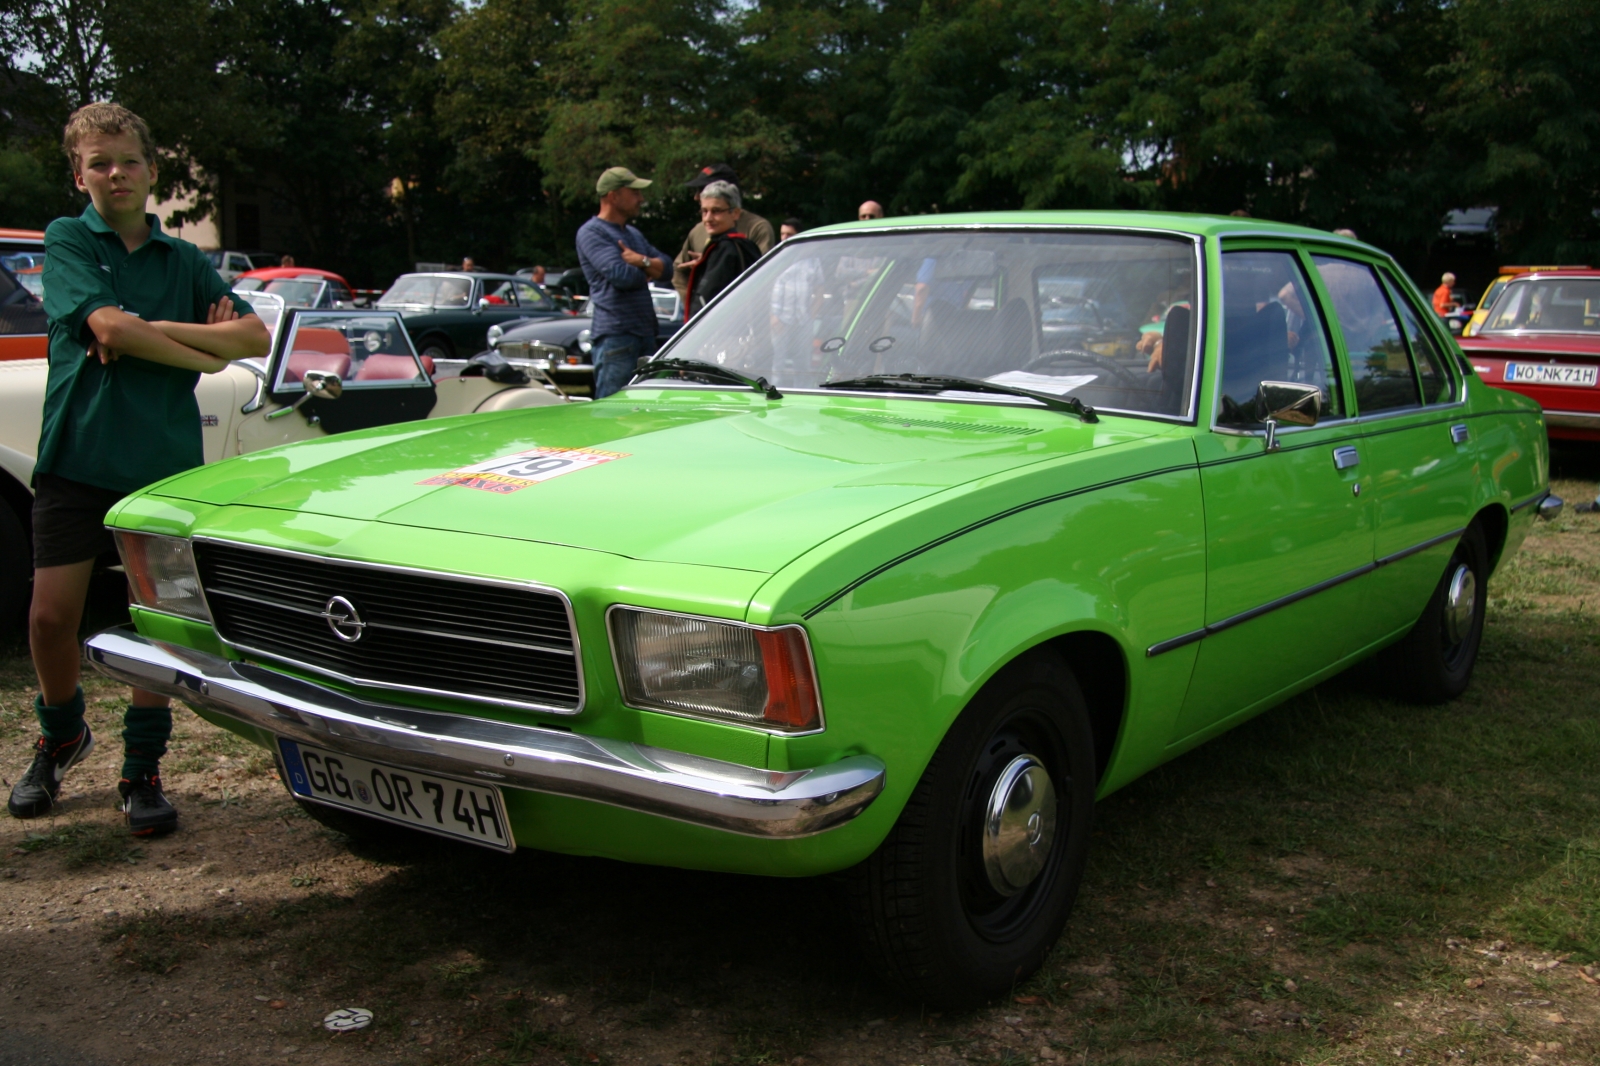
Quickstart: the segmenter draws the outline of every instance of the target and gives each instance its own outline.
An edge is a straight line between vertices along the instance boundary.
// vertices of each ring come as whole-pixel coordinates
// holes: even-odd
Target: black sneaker
[[[69,742],[53,745],[43,735],[38,739],[33,760],[29,768],[13,788],[8,803],[10,815],[20,819],[34,818],[48,813],[53,807],[66,771],[89,755],[93,748],[94,741],[91,730],[85,725],[79,736]]]
[[[174,807],[164,798],[159,773],[145,773],[130,779],[124,778],[119,782],[118,790],[123,799],[123,808],[131,834],[138,836],[160,835],[171,832],[177,827],[178,815]]]

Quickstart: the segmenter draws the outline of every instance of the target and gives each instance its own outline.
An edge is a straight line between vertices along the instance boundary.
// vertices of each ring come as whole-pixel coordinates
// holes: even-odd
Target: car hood
[[[177,476],[151,488],[153,494],[210,504],[270,508],[586,548],[632,558],[773,572],[813,546],[861,522],[950,488],[1017,468],[1147,437],[1163,428],[1156,423],[1120,418],[1089,425],[1059,411],[980,404],[791,394],[776,402],[754,394],[668,388],[630,391],[607,401],[408,423],[259,452]],[[462,469],[539,449],[576,449],[563,472],[528,485],[493,475],[470,486]]]

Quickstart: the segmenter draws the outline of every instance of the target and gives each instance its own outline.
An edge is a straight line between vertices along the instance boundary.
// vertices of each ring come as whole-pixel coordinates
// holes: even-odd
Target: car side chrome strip
[[[770,839],[810,836],[849,821],[870,805],[884,788],[886,764],[871,755],[854,755],[815,769],[772,771],[626,741],[587,736],[563,729],[513,724],[453,714],[367,702],[273,670],[145,638],[128,626],[97,633],[85,645],[89,660],[102,674],[270,733],[361,758],[458,777],[474,777],[496,785],[587,800],[732,833]]]
[[[1195,630],[1149,646],[1146,651],[1147,659],[1182,647],[1307,598],[1439,545],[1459,538],[1466,529],[1462,527],[1426,540],[1346,572]]]

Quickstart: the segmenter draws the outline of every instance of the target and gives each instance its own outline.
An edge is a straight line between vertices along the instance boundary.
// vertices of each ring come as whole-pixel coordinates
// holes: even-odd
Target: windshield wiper
[[[900,374],[896,375],[878,374],[821,383],[822,388],[905,391],[929,394],[955,390],[1013,395],[1033,399],[1052,409],[1074,414],[1085,423],[1095,423],[1099,420],[1094,408],[1073,397],[1064,397],[1043,392],[1006,385],[981,379],[944,375]]]
[[[685,379],[700,380],[707,378],[740,384],[763,393],[770,399],[781,399],[783,394],[763,377],[751,378],[732,370],[715,364],[692,359],[678,358],[643,360],[638,365],[630,384],[643,378],[658,376],[662,372],[672,372]]]

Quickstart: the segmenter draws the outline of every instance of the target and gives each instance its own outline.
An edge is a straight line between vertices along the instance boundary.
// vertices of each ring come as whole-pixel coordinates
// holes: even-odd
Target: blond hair
[[[102,101],[88,104],[73,112],[64,128],[62,146],[71,163],[74,174],[82,173],[78,149],[82,141],[88,137],[98,135],[113,136],[131,134],[138,136],[147,165],[155,162],[154,143],[148,126],[138,115],[118,104]]]

